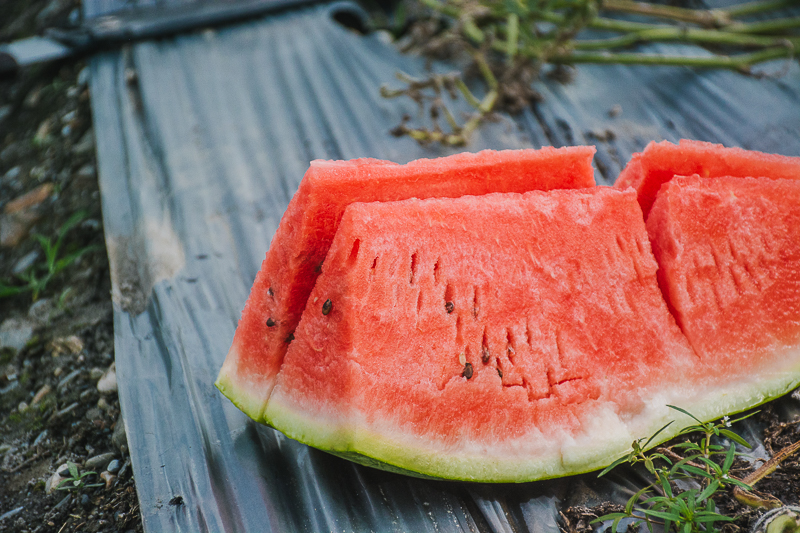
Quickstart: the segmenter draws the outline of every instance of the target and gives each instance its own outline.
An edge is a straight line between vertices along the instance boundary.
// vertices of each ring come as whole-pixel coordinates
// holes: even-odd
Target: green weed
[[[34,235],[45,255],[44,261],[33,265],[21,273],[16,275],[16,280],[0,280],[0,298],[15,296],[23,293],[30,292],[33,300],[37,300],[40,294],[44,292],[48,284],[53,278],[73,264],[85,254],[99,248],[95,245],[88,246],[66,254],[60,255],[64,239],[69,232],[86,218],[86,212],[80,211],[71,216],[58,230],[55,241],[39,234]]]
[[[62,480],[57,487],[58,490],[63,490],[80,492],[85,488],[89,488],[103,486],[103,483],[87,483],[85,478],[89,476],[96,475],[96,472],[90,471],[79,473],[78,466],[68,460],[67,465],[69,470],[70,476]]]
[[[648,472],[655,477],[655,482],[641,489],[629,499],[623,512],[607,514],[596,519],[592,523],[613,520],[611,531],[615,533],[620,520],[633,517],[636,525],[645,523],[651,532],[655,523],[663,524],[664,532],[672,530],[678,533],[718,533],[718,523],[729,522],[734,518],[718,513],[714,498],[718,492],[731,488],[739,488],[748,492],[751,486],[729,474],[737,454],[736,445],[751,447],[743,438],[729,429],[731,425],[751,415],[732,420],[726,417],[717,422],[703,422],[681,408],[668,406],[693,418],[697,423],[681,430],[678,435],[700,434],[699,442],[688,441],[666,448],[659,448],[650,453],[645,453],[648,447],[671,423],[666,425],[648,439],[640,439],[632,443],[633,450],[626,456],[619,459],[601,472],[600,477],[623,463],[636,464],[642,463]],[[682,491],[676,491],[676,480],[694,480],[700,487]],[[712,443],[712,437],[725,437],[731,441],[729,447]]]

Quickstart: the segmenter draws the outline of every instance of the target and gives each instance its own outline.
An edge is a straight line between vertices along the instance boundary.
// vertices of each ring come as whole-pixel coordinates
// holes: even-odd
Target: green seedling
[[[9,297],[31,291],[33,300],[37,300],[40,294],[44,292],[48,284],[53,278],[73,264],[85,254],[99,248],[93,245],[82,248],[62,256],[60,254],[65,236],[86,218],[86,214],[83,210],[74,214],[59,228],[55,241],[39,234],[34,235],[45,255],[45,259],[43,263],[33,265],[15,277],[24,284],[15,283],[11,280],[0,281],[0,298]]]
[[[96,472],[90,471],[79,473],[78,466],[68,460],[67,464],[70,476],[62,480],[57,487],[57,490],[62,490],[80,492],[84,489],[103,486],[105,484],[99,483],[87,483],[85,479],[89,476],[96,475]]]

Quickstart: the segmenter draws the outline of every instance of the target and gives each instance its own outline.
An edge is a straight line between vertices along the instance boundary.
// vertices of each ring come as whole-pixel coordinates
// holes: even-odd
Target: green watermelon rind
[[[241,374],[237,371],[236,364],[238,357],[227,357],[214,384],[216,388],[244,413],[254,420],[260,421],[267,402],[270,390],[265,385],[257,381],[249,382],[243,381]]]
[[[274,391],[259,422],[272,426],[294,440],[364,465],[416,477],[494,483],[509,482],[518,483],[573,475],[598,470],[630,452],[633,440],[648,437],[670,420],[675,421],[648,446],[654,447],[676,436],[682,428],[694,423],[690,418],[666,407],[669,403],[685,409],[701,420],[710,421],[747,410],[782,396],[800,386],[800,348],[786,358],[795,363],[758,381],[739,380],[708,388],[705,393],[697,391],[692,402],[685,388],[675,389],[670,394],[659,394],[649,402],[653,412],[658,414],[640,420],[635,431],[616,439],[615,444],[603,447],[593,446],[571,450],[571,457],[565,462],[561,452],[545,458],[537,457],[504,461],[487,461],[481,457],[462,457],[450,455],[444,450],[414,448],[396,439],[361,428],[350,429],[331,422],[332,418],[322,412],[317,418],[301,407],[281,402],[280,393]],[[587,442],[597,442],[593,435],[586,435]]]

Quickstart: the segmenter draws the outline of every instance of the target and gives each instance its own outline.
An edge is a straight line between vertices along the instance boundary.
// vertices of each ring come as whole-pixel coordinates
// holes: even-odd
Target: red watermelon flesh
[[[766,177],[776,179],[800,179],[800,157],[791,157],[746,150],[739,148],[728,148],[718,144],[688,140],[680,140],[678,145],[665,141],[657,143],[651,142],[642,153],[633,154],[632,159],[623,170],[615,183],[615,187],[624,189],[630,186],[636,188],[644,215],[647,216],[662,184],[672,179],[674,175],[687,176],[695,174],[705,177],[735,176],[740,177]]]
[[[656,282],[656,267],[635,193],[607,188],[586,189],[350,205],[346,210],[264,412],[264,420],[296,440],[360,461],[436,477],[490,481],[524,481],[586,471],[603,466],[628,449],[632,441],[661,426],[669,410],[664,406],[683,395],[682,371],[697,360],[667,309]]]
[[[699,372],[731,379],[744,374],[756,375],[764,383],[773,375],[796,373],[800,356],[800,181],[725,177],[709,180],[696,176],[676,177],[662,187],[646,222],[655,255],[660,265],[659,282],[680,326],[704,365],[699,368]]]
[[[546,148],[539,150],[484,151],[476,154],[466,153],[430,160],[422,159],[403,165],[372,159],[360,159],[349,161],[313,161],[285,213],[253,286],[229,352],[216,385],[248,415],[258,420],[290,342],[345,208],[353,202],[388,201],[410,198],[455,197],[490,193],[589,187],[594,186],[592,159],[595,147]]]

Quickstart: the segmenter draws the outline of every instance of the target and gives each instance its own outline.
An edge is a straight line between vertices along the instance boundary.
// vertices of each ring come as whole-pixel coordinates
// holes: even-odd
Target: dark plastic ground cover
[[[119,391],[146,531],[297,531],[476,531],[556,533],[559,506],[594,504],[599,497],[621,498],[634,481],[617,478],[599,483],[593,475],[513,486],[425,481],[362,467],[301,445],[249,420],[213,387],[251,284],[283,212],[312,158],[378,157],[401,162],[453,152],[389,135],[404,113],[416,114],[413,103],[382,99],[377,89],[399,70],[421,75],[424,62],[403,56],[377,38],[360,36],[332,22],[338,4],[282,13],[240,25],[136,45],[91,59],[91,86],[106,236],[111,266]],[[582,67],[571,84],[542,83],[543,103],[513,119],[506,117],[480,131],[468,149],[597,143],[597,182],[610,184],[629,157],[651,140],[690,138],[800,156],[800,70],[795,63],[782,78],[757,80],[726,72],[696,72],[678,68]],[[108,1],[86,2],[86,12],[98,14]],[[763,67],[777,72],[782,64]]]

